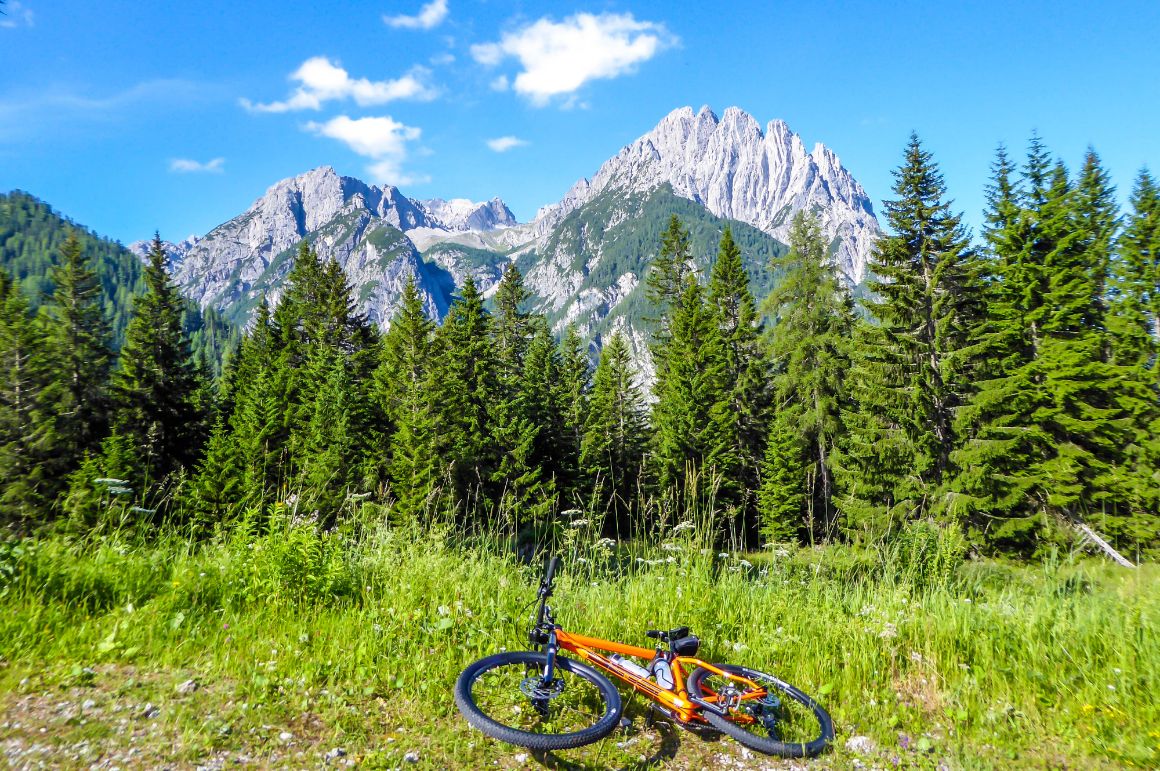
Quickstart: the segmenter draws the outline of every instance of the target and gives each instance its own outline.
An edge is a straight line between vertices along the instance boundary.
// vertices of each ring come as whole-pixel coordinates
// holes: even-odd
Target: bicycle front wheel
[[[689,675],[687,686],[690,695],[726,710],[725,717],[703,708],[702,715],[710,725],[751,749],[771,755],[790,758],[812,757],[824,751],[834,739],[833,723],[828,713],[807,694],[774,676],[742,666],[715,664],[726,675],[720,675],[700,666]],[[740,678],[744,678],[759,686],[754,687]]]
[[[454,694],[456,704],[471,726],[496,739],[531,749],[548,751],[574,748],[600,740],[612,732],[618,724],[623,708],[619,692],[609,679],[593,668],[569,658],[556,657],[553,678],[548,682],[542,677],[547,661],[547,654],[526,651],[501,653],[477,661],[467,667],[458,678]]]

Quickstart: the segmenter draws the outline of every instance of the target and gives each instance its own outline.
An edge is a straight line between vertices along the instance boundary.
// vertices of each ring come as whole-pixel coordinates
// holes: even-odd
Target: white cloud
[[[319,110],[325,101],[352,99],[361,106],[376,105],[400,99],[428,100],[435,97],[435,91],[424,82],[428,74],[426,69],[417,67],[407,74],[397,79],[381,81],[371,81],[365,78],[352,79],[345,69],[325,57],[308,58],[289,78],[300,84],[288,100],[268,103],[254,103],[247,99],[240,100],[243,107],[250,111],[278,113],[302,109]]]
[[[403,171],[401,167],[407,156],[407,143],[419,139],[421,135],[420,128],[407,126],[387,116],[352,119],[344,114],[323,123],[311,122],[304,127],[313,133],[341,141],[356,153],[375,161],[367,168],[377,181],[400,185],[426,181],[426,177],[415,176]]]
[[[515,90],[539,106],[547,104],[554,96],[573,93],[590,80],[614,78],[634,71],[635,67],[678,41],[662,24],[636,20],[632,14],[599,14],[579,13],[557,22],[545,17],[525,26],[503,34],[500,41],[473,45],[470,52],[476,61],[487,66],[497,65],[509,57],[517,59],[522,68],[512,83]]]
[[[428,30],[437,26],[445,20],[449,12],[447,0],[432,0],[432,2],[423,5],[418,14],[411,16],[406,15],[384,16],[383,20],[387,25],[395,28],[418,29]]]
[[[0,15],[0,28],[15,28],[21,26],[34,27],[34,15],[33,11],[25,6],[18,0],[12,0],[3,11],[4,15]]]
[[[221,157],[217,157],[203,163],[192,159],[171,159],[169,166],[170,171],[180,173],[223,173],[225,159]]]
[[[497,91],[504,91],[508,90],[510,83],[508,77],[505,75],[499,75],[490,82],[491,89]]]
[[[529,143],[525,140],[510,135],[487,140],[486,141],[487,146],[495,152],[502,153],[519,146],[524,146]]]

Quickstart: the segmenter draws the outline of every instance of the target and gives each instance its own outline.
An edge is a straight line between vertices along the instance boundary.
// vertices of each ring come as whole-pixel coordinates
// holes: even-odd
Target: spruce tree
[[[533,520],[544,511],[543,486],[546,482],[536,451],[541,428],[531,417],[523,380],[529,341],[529,315],[523,308],[529,296],[517,267],[512,263],[507,266],[494,296],[495,309],[490,319],[491,351],[494,358],[494,382],[488,414],[495,462],[490,474],[491,498],[500,504],[500,511],[521,522]]]
[[[190,512],[188,519],[196,529],[210,531],[215,525],[229,522],[235,512],[240,510],[245,501],[242,470],[239,465],[236,441],[224,415],[218,415],[211,430],[203,458],[199,463],[185,500]]]
[[[593,380],[580,454],[580,464],[598,509],[609,513],[620,532],[625,532],[636,501],[644,459],[646,440],[646,411],[632,363],[631,354],[623,336],[615,332],[603,349]]]
[[[1120,404],[1131,416],[1132,441],[1124,449],[1124,463],[1131,479],[1132,520],[1123,524],[1126,536],[1136,542],[1155,542],[1160,534],[1160,414],[1160,191],[1145,169],[1138,176],[1131,198],[1131,209],[1113,261],[1108,329],[1111,345],[1111,363],[1119,368],[1128,387],[1121,390]]]
[[[190,343],[182,325],[183,300],[164,270],[165,254],[159,235],[155,235],[149,252],[145,275],[146,291],[134,300],[132,318],[126,331],[126,340],[121,352],[120,366],[113,378],[116,431],[129,440],[138,457],[138,466],[144,477],[138,484],[156,484],[178,469],[191,468],[199,456],[205,436],[204,418],[198,403],[201,379],[190,352]]]
[[[884,497],[856,500],[869,491],[856,481],[848,491],[851,511],[892,511],[910,517],[945,511],[951,499],[947,490],[954,473],[949,459],[958,439],[953,430],[954,416],[961,402],[966,379],[961,366],[961,351],[967,347],[980,310],[976,260],[960,216],[951,211],[943,178],[930,153],[923,149],[918,137],[912,134],[902,166],[894,173],[896,198],[885,203],[887,219],[892,234],[878,239],[867,270],[876,278],[869,284],[874,297],[865,304],[877,323],[866,343],[877,342],[878,351],[860,359],[861,373],[851,383],[859,389],[852,393],[864,414],[850,425],[879,424],[875,433],[891,433],[903,443],[901,462],[890,468],[865,466],[885,460],[882,456],[849,454],[850,477],[888,477]]]
[[[537,430],[533,444],[535,461],[545,486],[541,493],[541,503],[552,498],[564,488],[573,473],[578,450],[566,426],[569,393],[562,380],[562,358],[546,319],[540,314],[529,318],[530,340],[525,358],[521,387],[524,415]]]
[[[657,478],[663,490],[679,499],[688,489],[694,476],[700,480],[699,495],[715,494],[717,487],[732,477],[738,460],[731,439],[736,436],[737,415],[730,410],[729,389],[724,379],[725,363],[724,345],[716,315],[706,302],[704,290],[694,274],[688,273],[672,319],[670,339],[659,348],[665,367],[658,368],[655,388],[656,402],[653,408],[653,457]]]
[[[1042,144],[1035,138],[1018,189],[1019,212],[1013,217],[988,216],[1003,223],[990,239],[995,276],[988,306],[987,333],[979,350],[990,358],[989,376],[979,382],[959,421],[970,439],[955,457],[963,471],[956,486],[979,536],[993,547],[1032,550],[1055,522],[1098,518],[1106,534],[1140,539],[1131,533],[1143,516],[1146,464],[1142,464],[1141,432],[1131,429],[1152,400],[1137,372],[1114,361],[1116,344],[1106,327],[1105,297],[1116,218],[1111,187],[1093,152],[1088,154],[1079,184],[1073,187],[1062,164],[1049,165]]]
[[[558,400],[561,404],[563,429],[560,492],[563,497],[572,500],[584,492],[580,458],[592,382],[592,367],[587,348],[573,324],[569,324],[560,345],[560,375]]]
[[[51,474],[62,477],[78,465],[85,453],[96,452],[107,430],[109,407],[107,397],[112,355],[109,342],[110,331],[101,309],[101,287],[95,271],[83,254],[81,244],[74,231],[70,233],[61,249],[59,262],[51,271],[53,291],[42,311],[44,315],[48,348],[51,352],[49,408],[56,416],[55,433],[59,438]]]
[[[49,376],[43,339],[34,325],[28,302],[4,272],[0,270],[0,371],[4,372],[0,387],[0,521],[21,528],[43,521],[49,501],[46,496],[46,451],[55,443],[50,406],[45,397]]]
[[[1160,189],[1146,168],[1139,173],[1130,201],[1133,210],[1129,213],[1114,261],[1112,293],[1115,312],[1109,327],[1113,337],[1113,356],[1118,363],[1136,364],[1150,372],[1160,384],[1160,367],[1156,361],[1160,350]]]
[[[489,331],[490,320],[483,306],[483,299],[471,277],[467,276],[459,297],[454,302],[436,335],[437,345],[436,402],[439,414],[438,452],[448,468],[455,504],[464,518],[470,517],[475,511],[488,512],[491,504],[489,497],[491,474],[497,463],[490,431],[489,409],[495,389],[495,363]]]
[[[439,460],[436,453],[436,412],[432,397],[434,387],[433,380],[434,326],[424,312],[421,297],[411,276],[405,286],[399,308],[383,340],[381,363],[376,372],[377,393],[392,430],[387,447],[387,472],[395,502],[395,513],[400,520],[414,522],[430,510],[439,480]]]
[[[232,454],[235,464],[222,468],[227,474],[232,470],[238,477],[239,497],[234,506],[261,506],[272,501],[284,482],[282,467],[286,459],[288,428],[285,417],[293,406],[285,400],[288,391],[284,388],[287,376],[285,350],[279,346],[280,332],[272,318],[267,300],[262,298],[249,332],[243,340],[229,375],[234,384],[229,394],[228,425],[229,443],[218,451]],[[220,486],[211,474],[209,485]],[[210,459],[207,451],[207,466]]]
[[[775,409],[770,425],[768,438],[761,468],[762,476],[758,499],[760,519],[760,533],[764,543],[771,543],[797,540],[804,525],[812,531],[809,505],[812,501],[806,490],[817,487],[804,462],[806,451],[799,431],[797,417],[788,409]]]
[[[365,405],[361,403],[360,383],[353,382],[352,373],[344,356],[324,346],[316,346],[304,372],[304,376],[317,384],[312,403],[304,405],[303,415],[309,415],[308,422],[298,429],[293,439],[293,447],[296,457],[297,483],[306,511],[316,512],[321,523],[330,524],[343,512],[351,494],[362,493],[361,464],[366,460],[361,450],[365,438],[358,429],[365,421]]]
[[[735,471],[724,489],[726,500],[742,507],[747,513],[753,510],[759,481],[758,467],[761,463],[766,435],[765,414],[769,403],[767,366],[760,344],[761,329],[748,275],[744,268],[740,249],[732,237],[731,229],[726,225],[720,242],[719,251],[710,276],[708,302],[716,314],[724,355],[722,378],[728,390],[726,408],[734,417],[732,424],[736,433],[725,438]]]
[[[692,258],[689,233],[675,214],[670,217],[668,226],[662,236],[661,248],[649,267],[646,276],[646,294],[655,315],[650,319],[654,326],[652,353],[655,371],[659,374],[663,372],[665,365],[664,357],[671,334],[672,321],[684,290],[687,276],[692,272]]]
[[[766,301],[766,314],[773,322],[765,343],[774,366],[774,416],[764,465],[761,506],[764,537],[780,540],[802,528],[812,536],[829,536],[834,519],[833,455],[842,430],[841,412],[849,363],[848,348],[854,320],[852,304],[827,256],[826,242],[817,218],[799,212],[791,224],[789,253],[777,261],[784,278]]]

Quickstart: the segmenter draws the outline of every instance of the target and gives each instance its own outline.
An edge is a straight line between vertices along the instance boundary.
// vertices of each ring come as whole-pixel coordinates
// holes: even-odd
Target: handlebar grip
[[[543,583],[546,588],[551,586],[556,572],[560,564],[560,560],[559,556],[553,556],[550,560],[547,566]]]
[[[658,630],[648,630],[646,633],[646,637],[654,639],[661,639],[662,633]]]

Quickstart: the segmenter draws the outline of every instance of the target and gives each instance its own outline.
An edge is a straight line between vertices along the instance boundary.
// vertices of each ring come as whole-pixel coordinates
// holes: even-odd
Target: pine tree
[[[164,270],[165,254],[159,235],[154,235],[145,272],[146,291],[134,300],[133,315],[126,332],[126,342],[121,352],[120,367],[114,376],[113,387],[116,403],[115,425],[117,432],[129,439],[138,454],[145,484],[156,484],[179,468],[191,468],[200,454],[205,432],[197,397],[202,385],[190,351],[190,342],[182,327],[183,301]]]
[[[782,539],[803,527],[809,535],[829,536],[834,519],[833,455],[842,429],[841,412],[848,369],[848,342],[853,326],[852,302],[840,285],[835,270],[828,259],[826,245],[818,219],[799,212],[791,223],[790,252],[775,265],[783,271],[783,280],[766,301],[766,315],[774,321],[766,342],[774,367],[774,417],[764,464],[761,506],[764,537]]]
[[[414,522],[430,510],[439,479],[439,461],[436,451],[436,415],[432,395],[434,386],[432,379],[434,326],[423,311],[422,300],[411,276],[404,289],[399,309],[383,339],[381,363],[376,372],[377,391],[382,408],[392,428],[387,450],[387,471],[395,501],[395,511],[400,520]]]
[[[949,456],[959,440],[953,430],[955,412],[961,404],[965,378],[960,365],[960,352],[967,347],[980,307],[976,261],[960,216],[951,212],[943,178],[930,153],[923,149],[917,136],[912,134],[902,166],[894,173],[896,199],[886,202],[887,221],[893,234],[879,239],[872,254],[869,271],[876,277],[870,288],[876,298],[865,304],[878,323],[872,334],[880,349],[860,359],[861,371],[853,381],[863,417],[851,420],[852,426],[878,423],[877,433],[891,432],[904,445],[902,461],[893,468],[858,466],[885,460],[881,455],[847,455],[855,465],[848,476],[889,477],[886,497],[847,501],[846,507],[854,510],[888,512],[896,507],[905,517],[945,511],[950,499],[946,489],[954,475]],[[860,495],[857,482],[847,493],[856,498]]]
[[[598,499],[597,507],[608,511],[621,531],[625,531],[636,500],[645,455],[646,415],[643,398],[638,387],[629,349],[622,335],[615,332],[603,349],[595,372],[581,448],[580,463],[584,475]]]
[[[718,256],[713,266],[709,284],[708,304],[715,310],[723,347],[724,356],[722,378],[728,389],[726,410],[733,416],[734,435],[725,438],[735,471],[722,491],[726,501],[739,505],[747,513],[753,510],[759,481],[758,468],[762,459],[766,435],[765,414],[769,403],[767,367],[759,341],[761,330],[749,279],[742,262],[741,250],[733,239],[731,230],[727,225],[720,241]]]
[[[96,452],[107,429],[109,407],[107,397],[112,355],[109,344],[109,328],[102,314],[100,285],[95,271],[82,253],[81,243],[74,233],[70,233],[61,249],[61,260],[51,271],[53,291],[42,311],[45,317],[47,344],[51,352],[49,409],[56,417],[55,433],[59,440],[50,474],[60,479],[79,464],[85,453]]]
[[[0,521],[23,528],[44,520],[48,502],[45,492],[46,450],[54,443],[52,414],[45,398],[48,375],[45,346],[31,317],[28,301],[12,283],[6,272],[0,271],[0,369],[4,374],[0,386]]]

